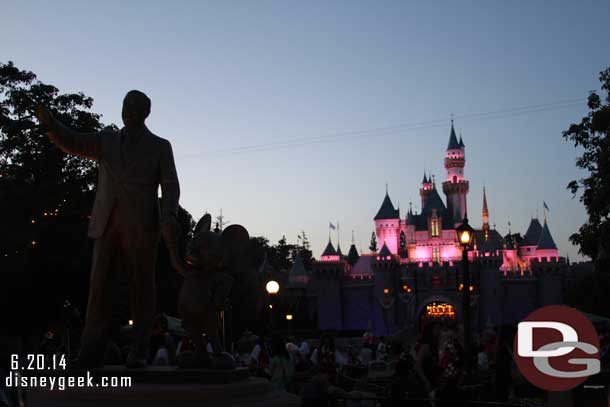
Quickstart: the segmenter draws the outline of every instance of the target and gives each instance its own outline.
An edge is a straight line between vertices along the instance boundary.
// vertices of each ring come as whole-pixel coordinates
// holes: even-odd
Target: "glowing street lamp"
[[[280,286],[278,282],[274,280],[269,280],[266,284],[265,288],[269,296],[269,308],[270,328],[273,333],[274,326],[274,320],[275,316],[273,310],[273,303],[280,289]]]
[[[468,223],[467,215],[465,216],[461,224],[456,229],[458,241],[462,248],[462,261],[463,281],[461,285],[462,289],[462,303],[464,331],[464,352],[465,370],[469,372],[471,364],[471,344],[470,311],[470,278],[469,273],[468,250],[473,238],[474,230]]]
[[[462,224],[457,227],[456,231],[460,245],[464,248],[467,248],[471,244],[474,232],[474,230],[468,223],[467,216],[463,220]]]
[[[286,314],[285,318],[286,318],[287,321],[292,321],[293,319],[293,315],[291,314]]]
[[[279,284],[278,282],[274,280],[271,280],[267,282],[266,286],[266,290],[268,294],[273,295],[277,294],[279,292],[280,288]]]

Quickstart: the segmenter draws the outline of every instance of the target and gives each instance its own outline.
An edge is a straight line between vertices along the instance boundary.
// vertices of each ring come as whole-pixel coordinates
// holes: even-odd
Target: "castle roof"
[[[338,241],[338,244],[336,254],[341,258],[343,258],[343,256],[342,252],[340,248],[340,244]]]
[[[422,214],[426,215],[431,214],[433,209],[436,209],[439,215],[446,211],[446,207],[436,188],[432,188],[429,193],[425,201],[424,207],[422,209]]]
[[[322,256],[336,256],[337,254],[337,253],[330,239],[323,253],[322,252]]]
[[[536,246],[539,240],[543,229],[542,226],[537,218],[532,218],[532,219],[524,237],[522,244],[524,246]]]
[[[347,260],[349,264],[353,266],[358,260],[360,256],[359,255],[357,251],[356,247],[353,243],[350,247],[347,257]]]
[[[459,147],[463,149],[465,146],[465,144],[463,142],[462,136],[460,132],[459,145]]]
[[[494,229],[490,229],[488,232],[488,236],[486,240],[485,237],[484,230],[475,230],[474,235],[478,246],[478,250],[482,252],[494,252],[497,250],[502,250],[503,246],[504,240],[501,235],[498,231]]]
[[[387,192],[381,206],[377,214],[373,220],[390,219],[395,219],[399,218],[399,210],[395,209]]]
[[[538,241],[537,248],[538,250],[545,249],[557,249],[557,247],[552,237],[546,221],[545,221]]]
[[[459,149],[461,148],[456,136],[453,124],[453,122],[452,121],[451,128],[450,137],[448,145],[447,150]]]
[[[372,268],[371,263],[374,257],[370,255],[362,255],[353,266],[350,271],[350,275],[357,276],[368,276],[372,275]]]
[[[392,256],[392,253],[391,253],[384,240],[384,243],[380,251],[379,252],[379,256],[385,257],[388,256]]]

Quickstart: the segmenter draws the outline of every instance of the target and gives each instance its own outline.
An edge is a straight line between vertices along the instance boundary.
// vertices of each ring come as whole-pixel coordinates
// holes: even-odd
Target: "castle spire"
[[[460,146],[458,141],[456,135],[453,122],[453,117],[451,120],[451,126],[450,137],[448,145],[447,150],[453,150],[460,149]]]
[[[424,175],[422,180],[422,184],[427,184],[429,182],[427,176],[426,177],[426,173],[424,170]]]
[[[489,233],[489,214],[486,195],[486,190],[484,186],[483,188],[483,200],[482,217],[485,240],[487,240]]]

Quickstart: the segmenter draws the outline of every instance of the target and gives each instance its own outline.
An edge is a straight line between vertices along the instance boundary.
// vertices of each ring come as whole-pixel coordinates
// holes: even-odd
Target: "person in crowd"
[[[268,345],[265,341],[265,336],[259,336],[250,353],[249,358],[249,365],[251,370],[255,372],[256,375],[263,377],[268,377],[268,372],[271,358]]]
[[[463,397],[458,387],[461,383],[464,375],[463,365],[463,356],[461,347],[455,336],[448,336],[439,360],[440,374],[438,378],[438,387],[435,395],[440,399],[451,400],[458,400]]]
[[[311,353],[309,343],[304,339],[300,339],[299,351],[303,359],[308,359]]]
[[[375,338],[372,332],[368,331],[366,331],[363,336],[363,347],[364,347],[371,350],[371,360],[375,360],[376,358],[376,352],[377,348],[374,343],[375,339]]]
[[[358,359],[361,365],[368,366],[369,364],[373,359],[373,352],[370,347],[364,346],[359,351]]]
[[[483,345],[480,345],[477,349],[477,367],[480,371],[484,372],[488,370],[490,366],[490,362],[489,357]]]
[[[386,339],[383,335],[379,338],[379,342],[377,346],[376,353],[376,359],[379,360],[386,360],[387,356],[387,348]]]
[[[287,391],[294,375],[294,365],[288,352],[286,344],[278,338],[274,338],[272,341],[271,348],[272,353],[269,368],[270,380],[274,390],[283,391]]]
[[[421,396],[427,397],[433,399],[435,398],[435,390],[437,383],[439,373],[438,350],[438,343],[440,328],[438,324],[434,321],[428,321],[423,329],[416,355],[416,367],[417,378],[420,384],[419,388],[425,392]]]
[[[314,365],[317,366],[319,372],[327,376],[330,383],[332,384],[335,382],[337,371],[337,364],[334,338],[326,334],[321,337],[321,342],[320,347],[314,350],[311,359]]]
[[[296,367],[300,363],[301,359],[301,356],[299,351],[299,347],[293,342],[288,341],[286,344],[286,349],[294,366]]]
[[[168,331],[167,319],[162,315],[158,315],[155,319],[150,344],[150,351],[152,356],[151,365],[169,365],[174,363],[175,353],[175,343],[173,338]]]

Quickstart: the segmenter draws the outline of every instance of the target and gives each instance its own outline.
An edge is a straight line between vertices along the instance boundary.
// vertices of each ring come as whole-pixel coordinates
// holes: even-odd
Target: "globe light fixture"
[[[291,321],[293,319],[293,315],[291,314],[286,314],[285,318],[286,318],[287,321]]]
[[[267,282],[266,286],[266,290],[268,294],[273,295],[277,294],[279,292],[280,288],[279,284],[278,282],[274,280],[271,280]]]

